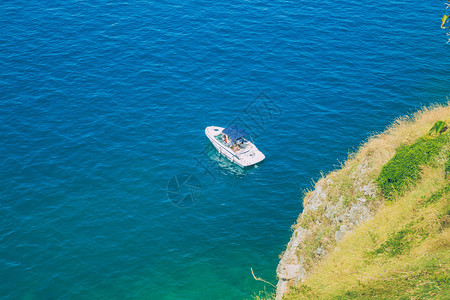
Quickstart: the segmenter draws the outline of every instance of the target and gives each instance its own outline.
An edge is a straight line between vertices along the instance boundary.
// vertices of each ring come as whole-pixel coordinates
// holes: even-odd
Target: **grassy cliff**
[[[330,173],[316,184],[315,189],[306,194],[304,201],[304,210],[293,227],[294,233],[277,270],[279,280],[276,299],[382,298],[450,298],[450,130],[428,133],[437,121],[450,122],[450,105],[425,109],[409,117],[400,118],[383,133],[373,137],[343,164],[341,169]]]

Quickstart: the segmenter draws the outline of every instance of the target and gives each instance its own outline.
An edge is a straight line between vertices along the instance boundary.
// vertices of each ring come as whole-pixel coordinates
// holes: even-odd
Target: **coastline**
[[[358,229],[375,217],[385,207],[386,199],[377,185],[377,179],[384,165],[389,162],[401,145],[411,144],[426,134],[437,120],[450,118],[450,104],[422,109],[411,116],[398,118],[391,126],[382,133],[372,137],[361,147],[358,152],[350,156],[341,169],[332,172],[318,181],[313,191],[307,192],[303,200],[303,210],[293,228],[293,233],[277,267],[278,282],[276,292],[276,300],[281,300],[291,289],[303,284],[310,275],[317,271],[330,254],[339,249],[345,242],[345,237]]]

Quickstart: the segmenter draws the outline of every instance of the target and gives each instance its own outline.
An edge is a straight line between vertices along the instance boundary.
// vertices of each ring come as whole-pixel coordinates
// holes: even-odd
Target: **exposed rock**
[[[299,259],[296,254],[296,250],[298,247],[304,240],[309,232],[308,230],[300,227],[295,230],[291,239],[287,246],[287,248],[281,259],[279,264],[277,268],[277,275],[279,279],[277,286],[277,293],[276,300],[282,299],[282,297],[288,290],[291,285],[300,281],[304,278],[305,272],[303,265],[303,259]]]
[[[276,300],[281,300],[284,294],[288,291],[290,286],[290,282],[289,282],[285,280],[279,280],[276,287]]]
[[[364,193],[365,196],[368,196],[374,198],[376,197],[376,186],[373,184],[369,184],[362,186],[360,189],[360,191]]]
[[[337,206],[329,204],[326,207],[325,212],[324,212],[326,217],[331,220],[334,220],[336,215],[338,211]]]
[[[324,180],[322,179],[317,183],[316,188],[305,206],[303,212],[305,213],[309,211],[316,211],[322,203],[322,202],[326,200],[327,197],[326,190],[324,187]]]
[[[326,251],[323,247],[318,247],[314,252],[315,254],[319,256],[323,256],[326,255],[327,252]]]
[[[359,165],[358,165],[356,169],[356,171],[353,176],[356,177],[360,177],[364,175],[367,171],[368,167],[367,169],[367,163],[363,163]]]
[[[369,171],[369,167],[364,163],[356,168],[356,170],[352,176],[355,179],[353,183],[354,191],[358,191],[363,193],[365,197],[359,197],[354,201],[350,201],[347,207],[343,205],[346,195],[333,195],[334,197],[329,196],[329,187],[335,182],[329,178],[325,178],[318,181],[312,194],[304,201],[305,205],[302,213],[300,219],[301,220],[307,216],[314,216],[314,223],[309,223],[309,225],[315,227],[315,232],[308,228],[298,227],[294,232],[290,240],[277,268],[277,275],[279,280],[277,284],[276,300],[281,300],[284,294],[289,290],[290,286],[295,285],[303,281],[307,277],[307,272],[311,267],[311,262],[306,266],[304,257],[300,254],[307,238],[310,238],[313,233],[316,235],[331,228],[339,228],[335,232],[321,238],[325,246],[320,246],[313,251],[313,264],[317,264],[332,250],[336,247],[335,242],[325,242],[330,241],[334,238],[337,242],[341,241],[347,233],[351,232],[358,224],[372,217],[373,213],[370,208],[367,196],[375,199],[376,195],[376,187],[374,183],[367,183],[362,176]],[[339,196],[338,201],[334,203],[328,200],[336,197]],[[322,206],[324,210],[323,214],[319,214],[318,209]],[[327,222],[324,218],[328,218]]]
[[[357,225],[363,221],[364,220],[366,220],[371,217],[371,214],[369,208],[362,203],[358,202],[351,206],[351,208],[348,214],[347,215],[350,222],[355,224]]]
[[[298,262],[293,261],[293,263],[285,265],[283,265],[278,271],[278,267],[277,270],[277,275],[282,279],[288,280],[292,279],[296,279],[300,271],[300,267],[301,267]]]
[[[335,232],[335,238],[337,242],[339,242],[347,232],[348,230],[348,226],[346,225],[341,225],[338,231]]]

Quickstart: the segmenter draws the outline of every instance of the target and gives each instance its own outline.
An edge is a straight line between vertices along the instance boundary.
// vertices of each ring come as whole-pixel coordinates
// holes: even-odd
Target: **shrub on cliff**
[[[438,134],[445,132],[447,128],[446,122],[442,121],[437,121],[431,129],[430,128],[429,135],[431,135],[434,131],[437,135]]]
[[[421,176],[421,167],[431,161],[431,159],[439,153],[444,145],[450,141],[448,134],[442,134],[434,138],[421,138],[412,145],[401,146],[396,152],[393,158],[385,165],[383,167],[377,181],[379,187],[387,200],[393,200],[396,194],[402,195],[410,185],[417,181]]]

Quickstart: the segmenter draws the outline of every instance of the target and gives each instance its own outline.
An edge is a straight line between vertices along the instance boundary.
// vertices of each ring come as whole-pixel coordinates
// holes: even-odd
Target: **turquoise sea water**
[[[381,131],[394,119],[431,103],[443,103],[450,94],[450,63],[446,38],[439,28],[442,9],[440,2],[412,1],[229,1],[74,1],[9,1],[0,3],[0,217],[0,299],[243,299],[264,288],[264,283],[253,280],[251,266],[256,275],[274,283],[278,257],[289,240],[291,227],[301,210],[301,192],[324,172],[334,169],[372,133]],[[210,125],[225,126],[237,123],[252,132],[256,144],[266,156],[266,161],[256,168],[241,170],[220,157],[207,140],[203,130]]]

